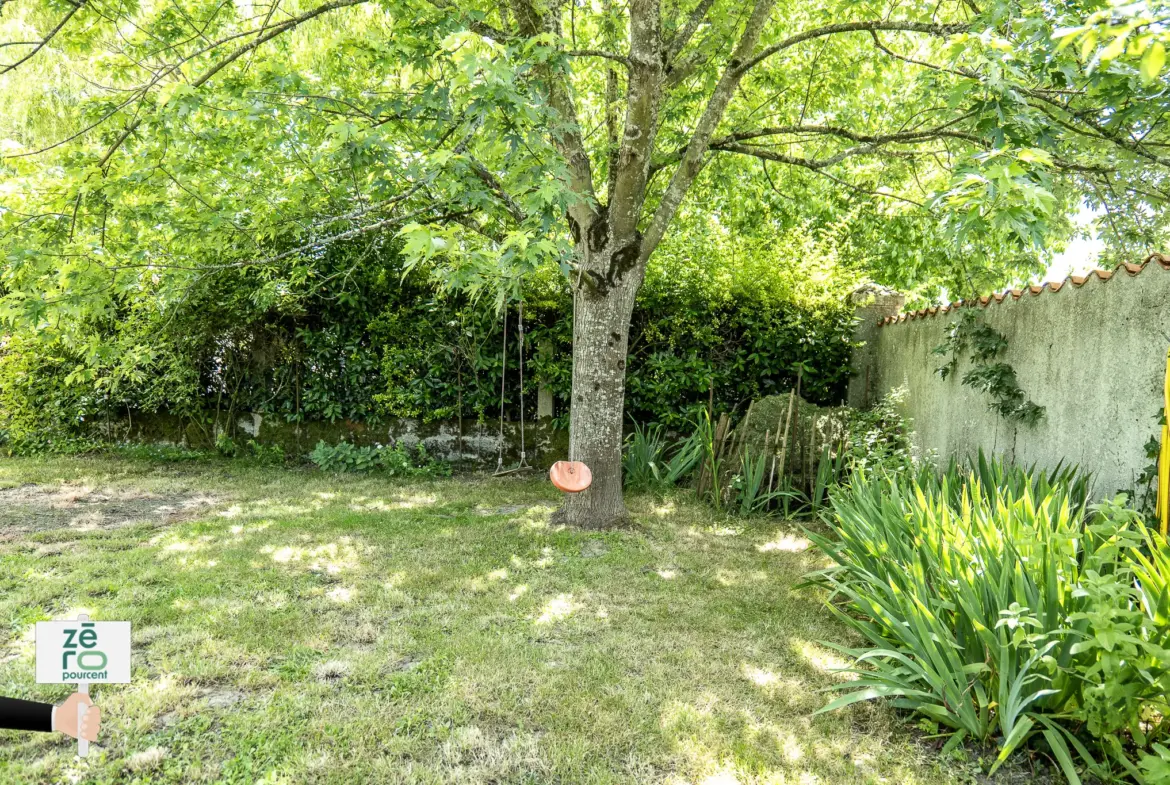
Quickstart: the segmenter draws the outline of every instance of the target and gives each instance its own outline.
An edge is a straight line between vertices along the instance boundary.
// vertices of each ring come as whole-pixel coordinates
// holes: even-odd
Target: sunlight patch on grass
[[[565,525],[550,526],[549,518],[556,508],[551,505],[538,504],[527,508],[520,516],[514,519],[516,524],[530,531],[565,531]]]
[[[281,547],[267,545],[260,548],[261,553],[270,554],[272,560],[280,564],[305,564],[310,571],[323,571],[333,575],[349,570],[355,570],[359,567],[361,560],[359,549],[353,545],[349,537],[342,537],[339,541],[327,543],[312,547],[286,545]]]
[[[781,751],[786,761],[790,763],[795,763],[799,762],[805,758],[805,751],[796,735],[790,732],[782,731],[777,734]]]
[[[566,620],[577,611],[584,607],[579,603],[575,602],[571,594],[562,594],[550,600],[543,607],[540,615],[534,622],[539,625],[545,625]]]
[[[738,570],[720,569],[715,571],[715,580],[724,587],[737,587],[769,581],[772,577],[769,572],[762,570],[744,571]]]
[[[505,568],[494,569],[481,576],[477,576],[468,580],[467,584],[470,591],[477,594],[489,591],[493,585],[505,580],[509,577],[509,570]]]
[[[757,546],[757,550],[762,553],[779,552],[784,552],[799,553],[808,549],[812,544],[805,538],[786,533],[766,543]]]
[[[855,680],[860,677],[856,674],[842,672],[850,667],[850,663],[835,652],[820,645],[811,642],[798,639],[791,639],[790,648],[812,667],[839,680]]]
[[[745,663],[742,668],[742,672],[747,679],[758,686],[765,687],[770,687],[780,683],[781,677],[773,672],[750,666]]]
[[[434,496],[420,495],[411,495],[409,496],[399,496],[392,500],[388,500],[380,498],[358,497],[352,498],[347,505],[349,510],[361,512],[390,512],[398,510],[407,510],[434,505],[438,499]]]
[[[163,552],[180,553],[187,553],[196,551],[206,547],[206,542],[177,541],[169,544],[163,548]]]
[[[262,532],[271,527],[276,522],[270,519],[268,520],[263,520],[255,524],[248,526],[237,524],[230,527],[230,533],[234,536],[233,541],[237,542],[242,541],[245,535]]]
[[[775,670],[756,666],[746,662],[741,666],[740,675],[771,700],[782,700],[798,709],[798,704],[808,705],[808,685],[806,681],[793,676],[785,676]],[[823,701],[813,701],[818,707]]]

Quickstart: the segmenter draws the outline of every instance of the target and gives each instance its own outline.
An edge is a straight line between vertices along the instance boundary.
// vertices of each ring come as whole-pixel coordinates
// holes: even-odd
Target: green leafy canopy
[[[229,269],[255,276],[255,298],[276,302],[324,275],[321,249],[339,240],[364,244],[356,267],[391,246],[439,285],[504,302],[533,271],[552,264],[571,276],[575,258],[566,212],[585,199],[607,200],[622,166],[623,121],[638,99],[638,67],[630,51],[631,20],[656,24],[668,59],[653,123],[635,132],[653,135],[642,227],[646,228],[720,78],[730,67],[747,69],[705,149],[702,168],[652,265],[670,266],[677,248],[728,246],[764,248],[799,231],[838,256],[840,270],[932,295],[942,286],[965,293],[1029,274],[1071,234],[1068,219],[1084,202],[1104,210],[1101,229],[1113,254],[1134,254],[1165,240],[1166,156],[1163,7],[1158,3],[1114,8],[1098,2],[778,2],[768,15],[751,62],[727,65],[727,56],[747,23],[747,7],[731,2],[613,4],[603,0],[548,4],[423,0],[87,2],[7,0],[0,5],[0,320],[11,328],[52,329],[83,344],[91,320],[110,317],[126,298],[147,297],[162,316],[182,308],[192,284]],[[590,160],[591,194],[573,181],[583,156]]]

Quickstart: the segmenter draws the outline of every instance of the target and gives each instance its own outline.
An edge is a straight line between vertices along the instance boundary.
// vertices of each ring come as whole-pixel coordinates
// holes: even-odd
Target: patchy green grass
[[[133,622],[134,682],[92,690],[104,712],[102,738],[83,762],[65,736],[0,731],[0,781],[11,783],[90,782],[383,783],[401,782],[936,783],[954,780],[883,707],[870,705],[814,718],[839,659],[816,641],[848,638],[817,597],[793,587],[820,560],[794,526],[722,519],[686,498],[633,497],[634,529],[598,534],[549,526],[556,493],[543,481],[470,478],[409,483],[224,463],[155,464],[111,459],[0,460],[0,538],[0,694],[59,702],[70,689],[33,683],[33,623],[78,614]]]

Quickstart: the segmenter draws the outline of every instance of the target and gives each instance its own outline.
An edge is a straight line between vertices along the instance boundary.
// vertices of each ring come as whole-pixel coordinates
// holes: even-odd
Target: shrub
[[[84,386],[69,377],[79,361],[76,355],[66,350],[60,342],[36,337],[36,336],[0,336],[0,441],[11,454],[33,454],[54,450],[60,452],[84,452],[94,449],[95,443],[80,432],[81,423],[98,409],[94,394],[87,394]]]
[[[394,476],[448,476],[452,473],[450,465],[430,457],[421,442],[412,456],[403,446],[387,447],[381,445],[359,446],[344,441],[332,445],[320,440],[308,457],[320,470],[332,472],[358,472],[379,471]]]
[[[700,463],[703,453],[703,431],[697,427],[690,436],[671,444],[661,425],[643,426],[635,423],[633,432],[627,437],[623,451],[623,475],[625,487],[647,490],[655,489],[660,490],[675,486],[691,476]]]
[[[970,469],[951,468],[940,474],[875,478],[857,477],[832,493],[832,537],[809,535],[836,564],[810,578],[830,590],[833,611],[867,640],[866,647],[841,650],[853,657],[855,679],[840,686],[845,692],[821,711],[883,696],[945,728],[950,748],[966,739],[1000,746],[993,771],[1016,750],[1042,744],[1071,782],[1079,782],[1076,763],[1103,779],[1126,775],[1140,782],[1165,782],[1170,760],[1165,750],[1170,631],[1170,555],[1165,542],[1149,533],[1122,498],[1086,508],[1087,480],[1071,469],[1045,474],[982,460]]]
[[[664,454],[668,445],[661,426],[642,426],[635,423],[635,430],[627,437],[623,452],[623,474],[625,486],[632,488],[652,488],[663,484]]]
[[[900,412],[899,407],[906,393],[905,387],[891,391],[870,408],[851,410],[848,422],[849,470],[882,474],[912,471],[914,464],[911,439],[912,425]]]

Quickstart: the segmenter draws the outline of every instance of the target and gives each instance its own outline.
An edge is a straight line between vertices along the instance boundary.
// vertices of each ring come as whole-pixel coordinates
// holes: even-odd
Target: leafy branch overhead
[[[974,311],[967,309],[960,312],[959,318],[946,328],[944,342],[932,350],[934,354],[949,358],[936,371],[944,380],[956,373],[962,356],[969,350],[969,361],[972,366],[962,378],[962,383],[990,397],[989,408],[1009,421],[1035,426],[1044,416],[1044,408],[1028,398],[1020,386],[1014,368],[1008,363],[996,361],[1008,346],[1007,337],[990,326]]]
[[[963,251],[984,250],[988,267],[1018,271],[1036,264],[1036,249],[1065,231],[1061,216],[1086,198],[1108,213],[1107,238],[1118,246],[1155,244],[1166,196],[1162,24],[1154,17],[1041,4],[899,3],[879,11],[830,3],[811,8],[768,0],[746,10],[733,3],[557,5],[349,0],[235,5],[189,0],[149,7],[101,1],[42,3],[11,0],[0,17],[1,250],[5,259],[3,316],[9,323],[55,324],[109,307],[111,298],[153,275],[176,299],[191,281],[229,266],[256,267],[279,278],[311,273],[314,255],[325,245],[364,236],[372,244],[401,231],[410,255],[446,285],[497,294],[541,263],[575,264],[565,214],[583,226],[603,211],[639,230],[647,259],[671,225],[691,226],[689,192],[697,186],[715,211],[735,213],[736,194],[751,194],[779,224],[849,218],[859,262],[894,283],[917,285],[948,273]],[[883,238],[860,237],[866,225],[895,227]]]

